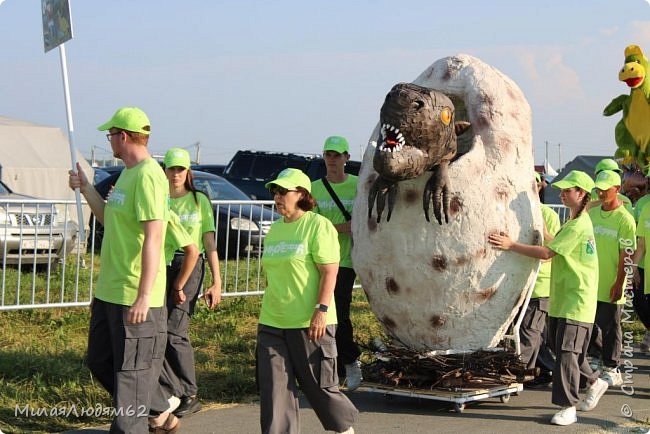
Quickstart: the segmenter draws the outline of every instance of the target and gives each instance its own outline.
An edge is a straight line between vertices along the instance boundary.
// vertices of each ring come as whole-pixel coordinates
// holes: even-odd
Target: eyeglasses
[[[283,187],[275,185],[272,185],[269,190],[271,194],[271,195],[275,196],[275,194],[278,194],[282,196],[286,195],[289,191],[295,192],[299,190],[293,189],[287,189]]]
[[[119,132],[110,133],[106,134],[106,137],[109,142],[110,142],[112,136],[118,135],[121,134],[122,131],[117,131]]]

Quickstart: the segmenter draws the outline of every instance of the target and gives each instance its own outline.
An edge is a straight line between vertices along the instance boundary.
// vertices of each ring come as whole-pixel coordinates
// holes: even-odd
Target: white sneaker
[[[172,412],[178,408],[181,402],[179,398],[173,395],[168,398],[169,407],[167,411]]]
[[[551,424],[564,426],[572,424],[577,421],[576,411],[576,407],[572,406],[573,407],[566,407],[561,410],[554,415],[551,420]]]
[[[346,373],[346,383],[348,391],[353,391],[357,389],[360,385],[363,379],[360,361],[356,360],[349,364],[344,365]]]
[[[586,396],[578,403],[577,408],[580,411],[589,411],[594,409],[598,405],[599,400],[609,387],[608,383],[604,380],[599,378],[586,390]]]
[[[605,367],[603,372],[600,378],[607,382],[609,387],[615,387],[619,386],[623,384],[623,380],[622,375],[617,367],[609,368]]]

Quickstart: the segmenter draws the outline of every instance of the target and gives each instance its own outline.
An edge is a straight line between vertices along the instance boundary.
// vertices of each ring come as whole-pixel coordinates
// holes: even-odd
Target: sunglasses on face
[[[293,191],[298,191],[295,189],[287,189],[283,187],[275,185],[272,185],[269,190],[271,194],[271,195],[276,196],[274,195],[278,194],[282,196],[286,195],[288,192]]]

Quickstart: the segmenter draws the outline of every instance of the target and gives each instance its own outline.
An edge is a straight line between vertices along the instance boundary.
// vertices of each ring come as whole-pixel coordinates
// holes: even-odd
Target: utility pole
[[[95,151],[95,145],[92,145],[91,150],[91,163],[92,167],[97,167]]]
[[[561,153],[561,143],[558,143],[558,170],[560,170],[562,166],[561,160],[562,162]]]
[[[545,141],[545,152],[544,169],[544,173],[547,174],[548,174],[548,141]]]
[[[196,155],[196,164],[200,164],[200,141],[198,141],[195,143]]]

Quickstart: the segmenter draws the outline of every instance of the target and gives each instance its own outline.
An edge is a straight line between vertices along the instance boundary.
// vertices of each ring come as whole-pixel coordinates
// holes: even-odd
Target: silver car
[[[34,203],[35,198],[29,196],[13,193],[4,183],[0,182],[0,264],[17,264],[26,265],[54,263],[72,250],[76,243],[78,227],[75,222],[69,221],[65,224],[60,219],[59,212],[54,204],[48,203]]]

